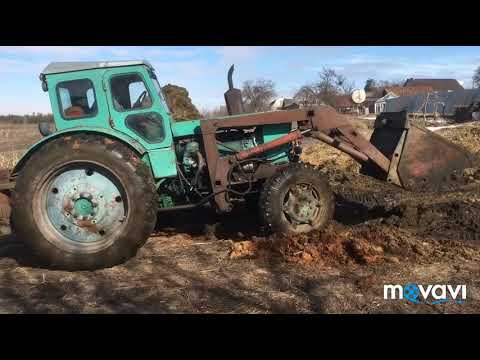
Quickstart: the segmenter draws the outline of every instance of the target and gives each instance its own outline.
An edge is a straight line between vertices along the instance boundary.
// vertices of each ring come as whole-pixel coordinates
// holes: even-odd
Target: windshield
[[[166,102],[163,92],[162,88],[159,83],[157,78],[156,75],[153,70],[149,70],[149,75],[153,82],[157,92],[161,100],[161,101],[165,108],[168,113],[170,113],[170,110]]]

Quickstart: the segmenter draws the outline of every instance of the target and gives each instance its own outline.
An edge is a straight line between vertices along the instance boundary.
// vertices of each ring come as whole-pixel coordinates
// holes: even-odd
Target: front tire
[[[36,151],[23,167],[16,182],[12,223],[13,230],[31,249],[42,264],[49,267],[70,270],[90,270],[112,266],[122,263],[136,254],[137,249],[145,243],[155,226],[157,209],[156,193],[152,175],[149,169],[134,152],[119,142],[96,135],[77,134],[56,139],[46,144]]]
[[[325,177],[309,164],[299,163],[293,163],[280,170],[265,183],[260,198],[261,216],[264,224],[271,232],[288,233],[307,233],[314,230],[322,230],[329,222],[333,216],[335,203],[333,194]]]

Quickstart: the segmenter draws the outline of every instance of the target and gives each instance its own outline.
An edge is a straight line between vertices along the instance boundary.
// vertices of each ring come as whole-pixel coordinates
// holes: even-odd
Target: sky
[[[379,80],[403,80],[410,77],[423,78],[456,78],[467,88],[471,88],[473,72],[480,64],[480,47],[457,47],[347,46],[289,47],[207,46],[192,47],[188,46],[134,47],[44,46],[0,47],[0,114],[29,114],[33,112],[50,113],[48,94],[42,91],[38,76],[49,63],[55,61],[91,61],[147,59],[151,62],[162,85],[169,83],[187,88],[193,102],[199,110],[209,110],[224,104],[223,94],[227,89],[227,72],[230,65],[235,63],[234,83],[238,89],[245,80],[265,79],[274,81],[279,96],[291,97],[302,85],[315,81],[323,67],[333,68],[355,83],[356,88],[363,88],[367,78]]]

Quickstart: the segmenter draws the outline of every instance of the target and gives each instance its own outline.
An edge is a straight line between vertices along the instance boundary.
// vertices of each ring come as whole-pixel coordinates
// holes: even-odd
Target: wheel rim
[[[128,200],[123,186],[114,174],[104,167],[94,163],[75,163],[65,165],[49,174],[42,183],[40,190],[34,197],[34,214],[39,220],[40,230],[44,233],[47,240],[66,251],[86,253],[95,252],[110,246],[121,232],[126,220],[128,211]]]
[[[323,209],[322,202],[318,192],[311,184],[301,183],[290,186],[285,195],[283,203],[283,212],[289,222],[295,227],[303,227],[307,226],[310,227],[314,226]]]

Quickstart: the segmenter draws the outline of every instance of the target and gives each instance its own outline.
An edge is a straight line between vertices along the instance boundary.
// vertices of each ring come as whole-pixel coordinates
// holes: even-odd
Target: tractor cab
[[[170,112],[164,98],[161,87],[151,64],[146,61],[120,61],[116,62],[55,62],[50,64],[45,68],[40,76],[43,90],[48,92],[51,103],[56,132],[86,127],[111,130],[122,133],[138,142],[148,150],[167,147],[171,146]],[[49,135],[53,131],[41,124],[40,129],[43,135]]]

